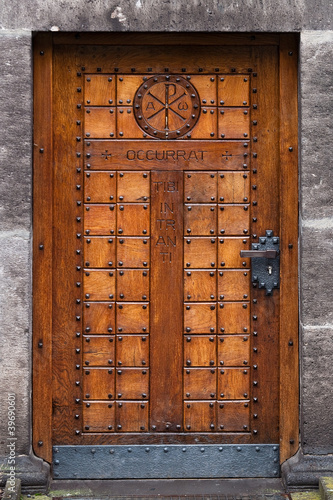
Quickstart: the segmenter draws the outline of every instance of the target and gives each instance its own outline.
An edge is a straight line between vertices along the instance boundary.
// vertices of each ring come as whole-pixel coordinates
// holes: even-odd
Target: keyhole
[[[268,269],[268,274],[271,275],[272,275],[272,268],[273,270],[272,266],[268,266],[267,271]]]

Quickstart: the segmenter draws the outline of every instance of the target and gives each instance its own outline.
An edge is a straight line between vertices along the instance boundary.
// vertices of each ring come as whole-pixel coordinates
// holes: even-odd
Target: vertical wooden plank
[[[252,141],[251,152],[251,209],[252,229],[251,242],[257,242],[259,237],[266,235],[265,230],[274,230],[274,235],[278,236],[280,227],[279,206],[279,110],[278,73],[278,47],[263,47],[257,49],[257,66],[251,78],[251,137]],[[252,387],[251,427],[254,443],[278,443],[279,433],[279,290],[274,290],[271,296],[266,295],[265,289],[253,288],[251,313],[252,357],[251,365]]]
[[[298,41],[295,35],[291,34],[281,35],[280,54],[280,149],[281,171],[281,189],[280,193],[281,205],[280,213],[281,221],[281,294],[280,347],[280,361],[282,369],[280,379],[280,439],[281,445],[280,452],[281,462],[293,455],[298,450],[299,420],[299,375],[298,352],[298,100],[297,96]]]
[[[33,446],[35,454],[50,462],[52,457],[51,431],[52,427],[52,310],[52,199],[52,131],[51,126],[52,118],[52,36],[48,33],[44,33],[37,36],[34,42],[34,116],[33,205],[33,224],[34,228],[33,239]]]
[[[151,333],[150,337],[151,349],[151,384],[150,388],[151,430],[161,432],[179,430],[182,425],[182,384],[180,379],[182,371],[182,332],[183,314],[182,309],[183,269],[183,244],[182,240],[183,230],[183,173],[179,171],[167,172],[151,172]]]
[[[53,271],[54,284],[52,297],[53,307],[53,444],[79,444],[81,439],[82,419],[81,371],[82,363],[82,313],[83,221],[83,176],[82,161],[83,81],[82,73],[77,66],[77,49],[73,46],[59,46],[54,50],[53,107],[54,174],[53,219],[54,240]]]

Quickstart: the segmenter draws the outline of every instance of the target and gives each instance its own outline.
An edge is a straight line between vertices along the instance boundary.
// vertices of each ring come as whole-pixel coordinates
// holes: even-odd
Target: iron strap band
[[[279,464],[279,446],[275,444],[266,444],[256,445],[252,444],[236,445],[226,444],[228,445],[136,445],[94,446],[90,445],[74,446],[54,446],[53,451],[53,465],[54,477],[61,479],[155,479],[172,478],[200,478],[279,477],[280,473]]]

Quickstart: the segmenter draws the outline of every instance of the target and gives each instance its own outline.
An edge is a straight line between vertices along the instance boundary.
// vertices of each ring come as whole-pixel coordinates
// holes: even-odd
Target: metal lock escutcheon
[[[240,251],[240,256],[244,258],[251,258],[251,279],[252,283],[258,283],[259,288],[265,288],[266,292],[266,295],[272,295],[274,288],[278,289],[280,284],[280,242],[279,237],[274,236],[273,230],[266,230],[266,236],[262,237],[259,237],[259,243],[252,243],[251,250],[244,250]]]

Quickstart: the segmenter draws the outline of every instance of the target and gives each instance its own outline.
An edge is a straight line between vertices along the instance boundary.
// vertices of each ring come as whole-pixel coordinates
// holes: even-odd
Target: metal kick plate
[[[110,446],[59,446],[53,447],[53,474],[55,478],[62,479],[132,479],[197,478],[279,477],[280,473],[279,462],[279,445],[273,444],[251,445],[230,445],[138,445],[126,446],[122,445]]]

